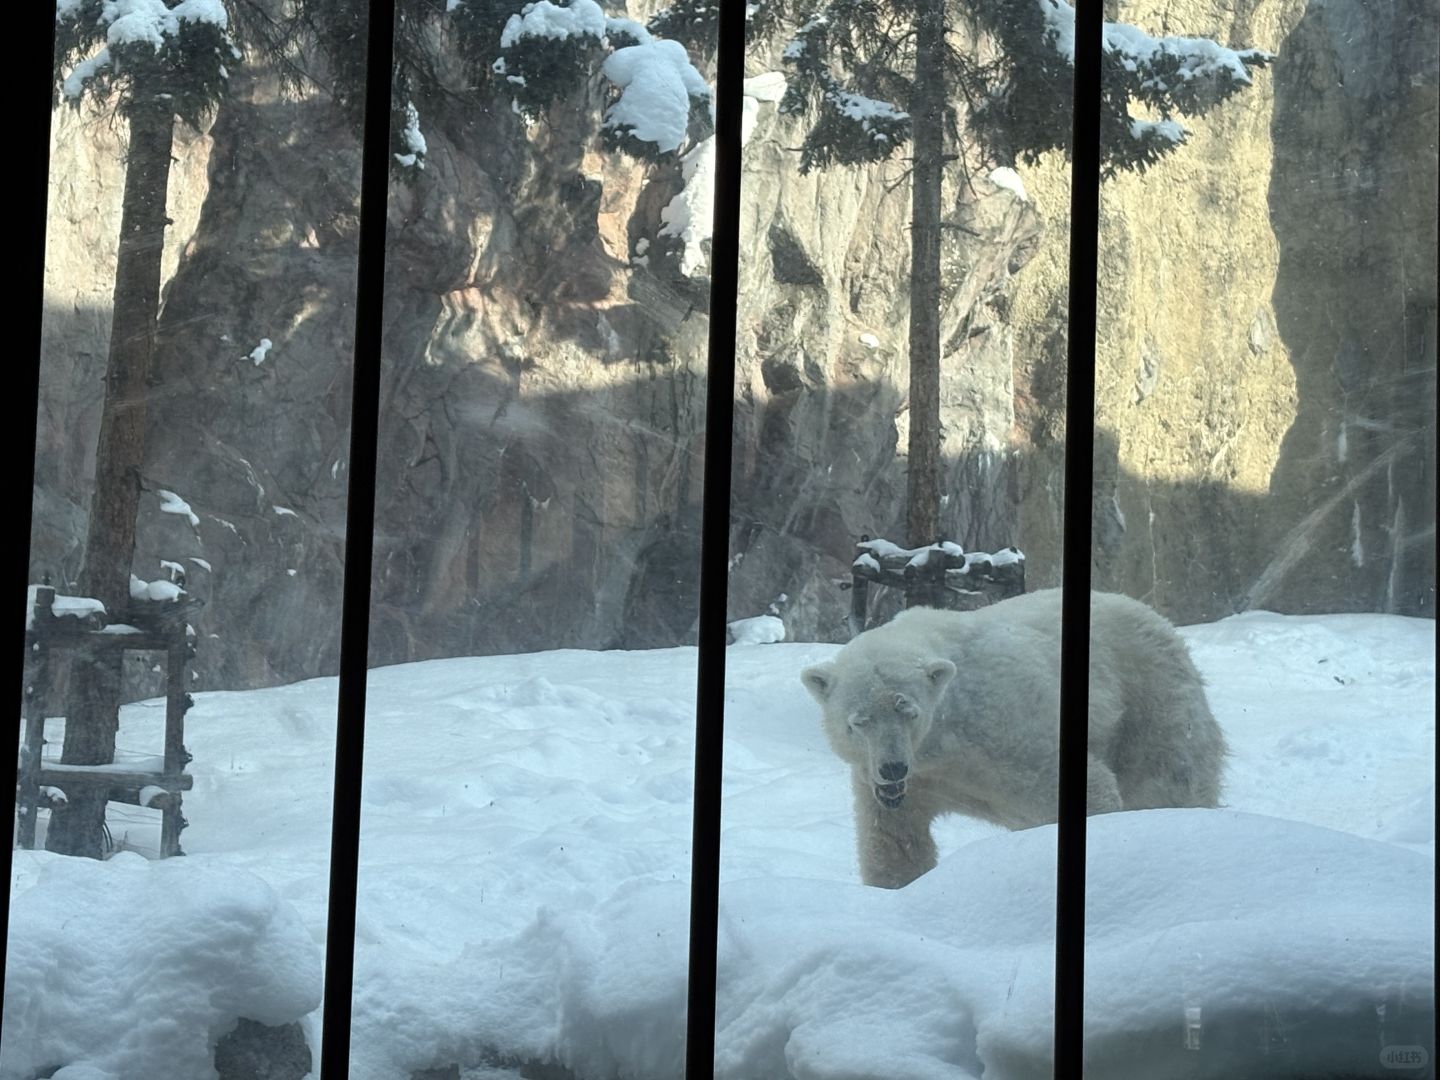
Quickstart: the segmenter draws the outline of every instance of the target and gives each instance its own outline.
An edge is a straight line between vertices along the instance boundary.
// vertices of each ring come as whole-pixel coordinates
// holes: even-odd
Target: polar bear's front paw
[[[875,784],[874,791],[877,799],[885,808],[896,809],[904,802],[906,788],[904,780],[898,782]]]

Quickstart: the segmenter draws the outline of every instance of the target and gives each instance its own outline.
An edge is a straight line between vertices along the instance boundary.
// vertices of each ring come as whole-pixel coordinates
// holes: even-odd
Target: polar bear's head
[[[907,778],[914,772],[916,752],[930,730],[943,694],[956,672],[955,663],[939,657],[854,655],[847,647],[831,662],[807,668],[800,674],[803,683],[822,708],[822,726],[834,751],[871,781],[876,799],[887,808],[896,809],[904,802]]]

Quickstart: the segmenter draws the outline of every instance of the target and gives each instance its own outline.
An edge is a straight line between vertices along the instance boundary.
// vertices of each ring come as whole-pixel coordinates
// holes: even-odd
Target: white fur
[[[802,680],[822,707],[822,725],[833,750],[851,765],[862,879],[868,884],[898,889],[932,868],[937,858],[929,823],[943,813],[959,812],[1019,830],[1057,820],[1060,590],[1044,590],[967,613],[915,608],[849,642],[831,662],[804,670]],[[1092,593],[1088,792],[1089,814],[1161,806],[1216,806],[1226,749],[1223,736],[1207,705],[1200,677],[1174,627],[1146,605],[1121,595]]]

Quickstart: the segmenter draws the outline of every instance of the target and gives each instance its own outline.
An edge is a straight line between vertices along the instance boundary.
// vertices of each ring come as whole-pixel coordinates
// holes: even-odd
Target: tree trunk
[[[916,73],[911,110],[913,161],[912,182],[912,270],[910,308],[909,434],[907,476],[907,535],[910,546],[928,545],[939,539],[940,425],[941,302],[940,257],[945,95],[944,66],[944,0],[920,0],[916,16]]]
[[[96,458],[96,473],[79,591],[104,602],[110,621],[119,621],[128,603],[145,441],[146,414],[157,320],[174,118],[170,104],[154,87],[137,82],[127,113],[130,129],[105,394]],[[99,765],[113,761],[120,694],[120,652],[100,660],[74,653],[70,667],[62,763]],[[105,851],[105,792],[71,791],[66,807],[52,811],[45,844],[49,851],[100,858]]]

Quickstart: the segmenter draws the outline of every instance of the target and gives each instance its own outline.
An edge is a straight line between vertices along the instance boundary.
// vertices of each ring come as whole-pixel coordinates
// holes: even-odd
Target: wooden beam
[[[175,632],[162,634],[137,630],[133,633],[116,630],[113,623],[111,628],[100,630],[70,630],[58,628],[52,630],[30,631],[26,632],[26,649],[38,647],[101,653],[119,650],[140,651],[167,651],[175,640]],[[68,620],[56,620],[57,624]]]
[[[80,766],[52,764],[41,769],[39,775],[39,787],[52,786],[64,789],[68,786],[103,786],[139,789],[148,786],[160,787],[170,792],[192,790],[194,776],[187,773],[171,774],[118,770],[108,766]]]

